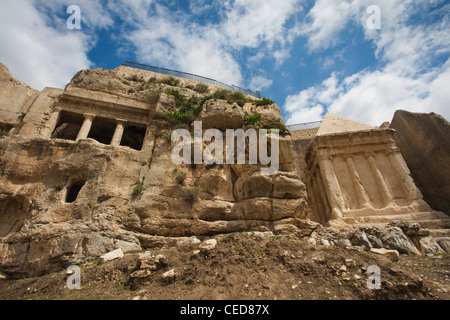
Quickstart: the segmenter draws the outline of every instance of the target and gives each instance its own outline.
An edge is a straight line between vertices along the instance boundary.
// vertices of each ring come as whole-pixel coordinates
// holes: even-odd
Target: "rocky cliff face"
[[[138,150],[125,146],[114,146],[99,142],[92,138],[75,141],[57,138],[59,133],[53,132],[53,138],[36,135],[0,137],[0,271],[10,276],[17,277],[42,274],[94,259],[116,248],[129,252],[160,246],[182,237],[217,234],[248,230],[267,231],[286,224],[298,227],[301,218],[306,218],[307,207],[305,187],[295,169],[291,136],[283,130],[284,124],[277,104],[258,105],[247,98],[215,94],[217,88],[182,79],[168,79],[164,76],[122,67],[114,70],[87,70],[77,74],[61,95],[45,109],[39,118],[36,112],[28,123],[27,134],[34,123],[45,123],[56,108],[66,109],[64,95],[75,94],[98,103],[90,112],[99,112],[103,97],[107,96],[111,103],[129,104],[149,117],[142,149]],[[171,152],[174,146],[169,135],[179,127],[193,132],[193,120],[202,121],[204,130],[211,128],[220,129],[281,128],[279,171],[273,175],[261,175],[261,165],[216,164],[176,165],[171,161]],[[63,130],[68,125],[58,124],[56,129]]]
[[[450,215],[450,165],[450,126],[447,120],[436,114],[411,113],[403,110],[398,110],[395,114],[390,127],[396,130],[395,140],[410,170],[416,184],[421,191],[425,200],[433,209],[444,212]]]
[[[0,62],[0,130],[2,130],[2,134],[6,134],[16,126],[19,126],[23,115],[27,113],[31,104],[38,95],[39,93],[22,82],[14,78],[10,73],[7,67]]]

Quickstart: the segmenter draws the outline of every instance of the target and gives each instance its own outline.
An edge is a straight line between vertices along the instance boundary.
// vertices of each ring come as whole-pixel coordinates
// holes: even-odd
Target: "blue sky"
[[[260,90],[262,94],[277,102],[287,123],[292,124],[321,120],[327,111],[372,125],[391,120],[396,109],[404,109],[416,112],[435,112],[450,120],[450,2],[442,0],[239,0],[214,1],[196,0],[185,1],[163,0],[98,1],[84,0],[3,0],[0,15],[0,61],[6,65],[14,76],[39,90],[47,86],[63,88],[80,69],[101,67],[111,69],[120,65],[126,60],[198,74],[254,90]],[[77,5],[81,10],[81,30],[68,30],[66,22],[70,15],[66,11],[69,5]],[[368,8],[375,5],[379,9],[380,29],[369,29],[367,21],[375,17]]]

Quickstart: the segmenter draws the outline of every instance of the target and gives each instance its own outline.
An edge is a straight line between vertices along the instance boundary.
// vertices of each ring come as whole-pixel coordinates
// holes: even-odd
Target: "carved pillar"
[[[330,205],[323,181],[323,180],[320,173],[320,169],[318,167],[317,171],[318,170],[316,177],[316,182],[318,190],[318,194],[322,196],[318,199],[322,205],[323,207],[323,212],[319,213],[322,220],[322,223],[327,222],[331,217],[331,210]]]
[[[128,120],[116,119],[116,128],[113,137],[111,141],[111,145],[114,146],[119,146],[122,140],[123,135],[125,126]]]
[[[326,222],[324,217],[326,214],[326,209],[323,205],[325,194],[322,194],[318,186],[318,176],[317,172],[313,173],[306,173],[306,179],[308,187],[308,194],[311,199],[314,218],[311,219],[317,222],[324,223]]]
[[[349,155],[346,160],[348,168],[354,187],[359,206],[359,208],[367,208],[371,207],[369,200],[361,183],[359,175],[354,164],[353,158]]]
[[[76,141],[82,140],[87,138],[89,134],[93,121],[96,116],[97,115],[86,113],[82,115],[85,117],[84,123],[80,129],[80,130],[76,139]]]
[[[53,131],[54,131],[57,124],[60,118],[61,108],[55,108],[51,114],[49,119],[45,125],[45,127],[41,130],[41,134],[40,132],[42,138],[46,139],[50,138]]]
[[[334,170],[333,165],[331,161],[328,157],[321,157],[319,160],[319,165],[321,174],[325,189],[331,209],[331,219],[343,217],[343,212],[345,207],[340,186]]]
[[[416,186],[411,176],[408,168],[399,151],[397,150],[389,150],[389,152],[386,152],[390,163],[396,173],[397,178],[402,186],[402,189],[406,199],[411,201],[412,200],[421,199],[422,197],[420,191]]]
[[[370,154],[366,155],[368,161],[371,168],[372,173],[385,206],[389,205],[393,200],[393,198],[390,192],[381,172],[378,167],[375,159],[373,154]]]
[[[141,150],[142,151],[145,153],[147,153],[152,152],[155,141],[155,137],[152,131],[151,130],[150,126],[147,126],[146,133],[144,138],[143,143]]]

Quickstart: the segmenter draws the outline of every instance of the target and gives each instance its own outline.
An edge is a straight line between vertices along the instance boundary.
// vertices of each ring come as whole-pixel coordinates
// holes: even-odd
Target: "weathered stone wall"
[[[39,95],[38,91],[33,89],[21,82],[11,76],[7,67],[0,63],[0,125],[7,127],[9,129],[20,126],[22,115],[26,114],[34,100]]]
[[[450,215],[450,123],[440,116],[435,114],[412,113],[410,112],[399,110],[395,114],[390,127],[396,130],[394,138],[411,172],[413,178],[416,184],[421,191],[425,200],[433,209],[444,212]]]
[[[306,217],[308,207],[305,187],[296,170],[291,136],[279,136],[280,160],[278,173],[271,176],[261,175],[261,165],[175,165],[171,159],[172,145],[167,136],[178,124],[192,132],[194,127],[170,119],[160,115],[179,110],[174,96],[164,93],[167,89],[176,89],[188,99],[194,97],[201,99],[209,93],[201,94],[191,89],[189,80],[182,79],[176,87],[157,82],[147,83],[154,74],[122,67],[115,70],[90,70],[79,72],[64,90],[46,88],[38,97],[25,116],[18,135],[0,139],[0,270],[11,276],[25,276],[45,273],[97,258],[108,251],[118,248],[127,251],[162,245],[167,241],[162,237],[184,237],[252,230],[268,231],[285,224],[298,225],[299,219]],[[262,121],[283,121],[277,104],[261,107],[248,103],[243,106],[218,99],[210,99],[196,119],[203,122],[203,129],[216,128],[221,130],[252,127],[244,125],[244,116],[260,113]],[[142,148],[135,149],[120,145],[120,139],[129,126],[141,126],[143,130]],[[72,121],[79,121],[71,140],[57,138]],[[103,131],[110,131],[110,138],[89,136],[93,131],[102,134],[102,126],[106,126]],[[73,196],[76,187],[80,193]]]
[[[364,130],[319,135],[311,142],[306,156],[308,188],[314,210],[313,219],[323,223],[333,220],[364,216],[391,215],[425,211],[431,211],[430,207],[422,200],[422,196],[409,175],[409,171],[392,137],[393,130],[387,129],[370,129]],[[328,124],[325,118],[324,125]]]

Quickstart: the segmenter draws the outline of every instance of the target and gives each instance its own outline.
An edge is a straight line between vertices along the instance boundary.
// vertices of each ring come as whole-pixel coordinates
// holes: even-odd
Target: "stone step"
[[[421,228],[428,229],[450,229],[450,219],[437,219],[433,220],[427,220],[417,221],[421,227]]]
[[[432,236],[434,238],[449,238],[450,240],[450,229],[425,229],[425,230],[429,231],[431,237]]]
[[[386,224],[390,223],[394,221],[417,222],[421,225],[421,228],[434,229],[441,229],[450,228],[450,217],[440,212],[421,212],[417,213],[398,215],[367,216],[355,217],[344,217],[342,220],[346,223],[351,225],[360,224],[376,225],[379,224]]]
[[[449,216],[444,213],[436,211],[432,212],[421,212],[408,214],[415,220],[433,220],[437,219],[444,220],[449,220],[450,222],[450,216]]]
[[[434,239],[440,246],[445,252],[450,253],[450,237],[441,237],[439,238],[434,238]]]

